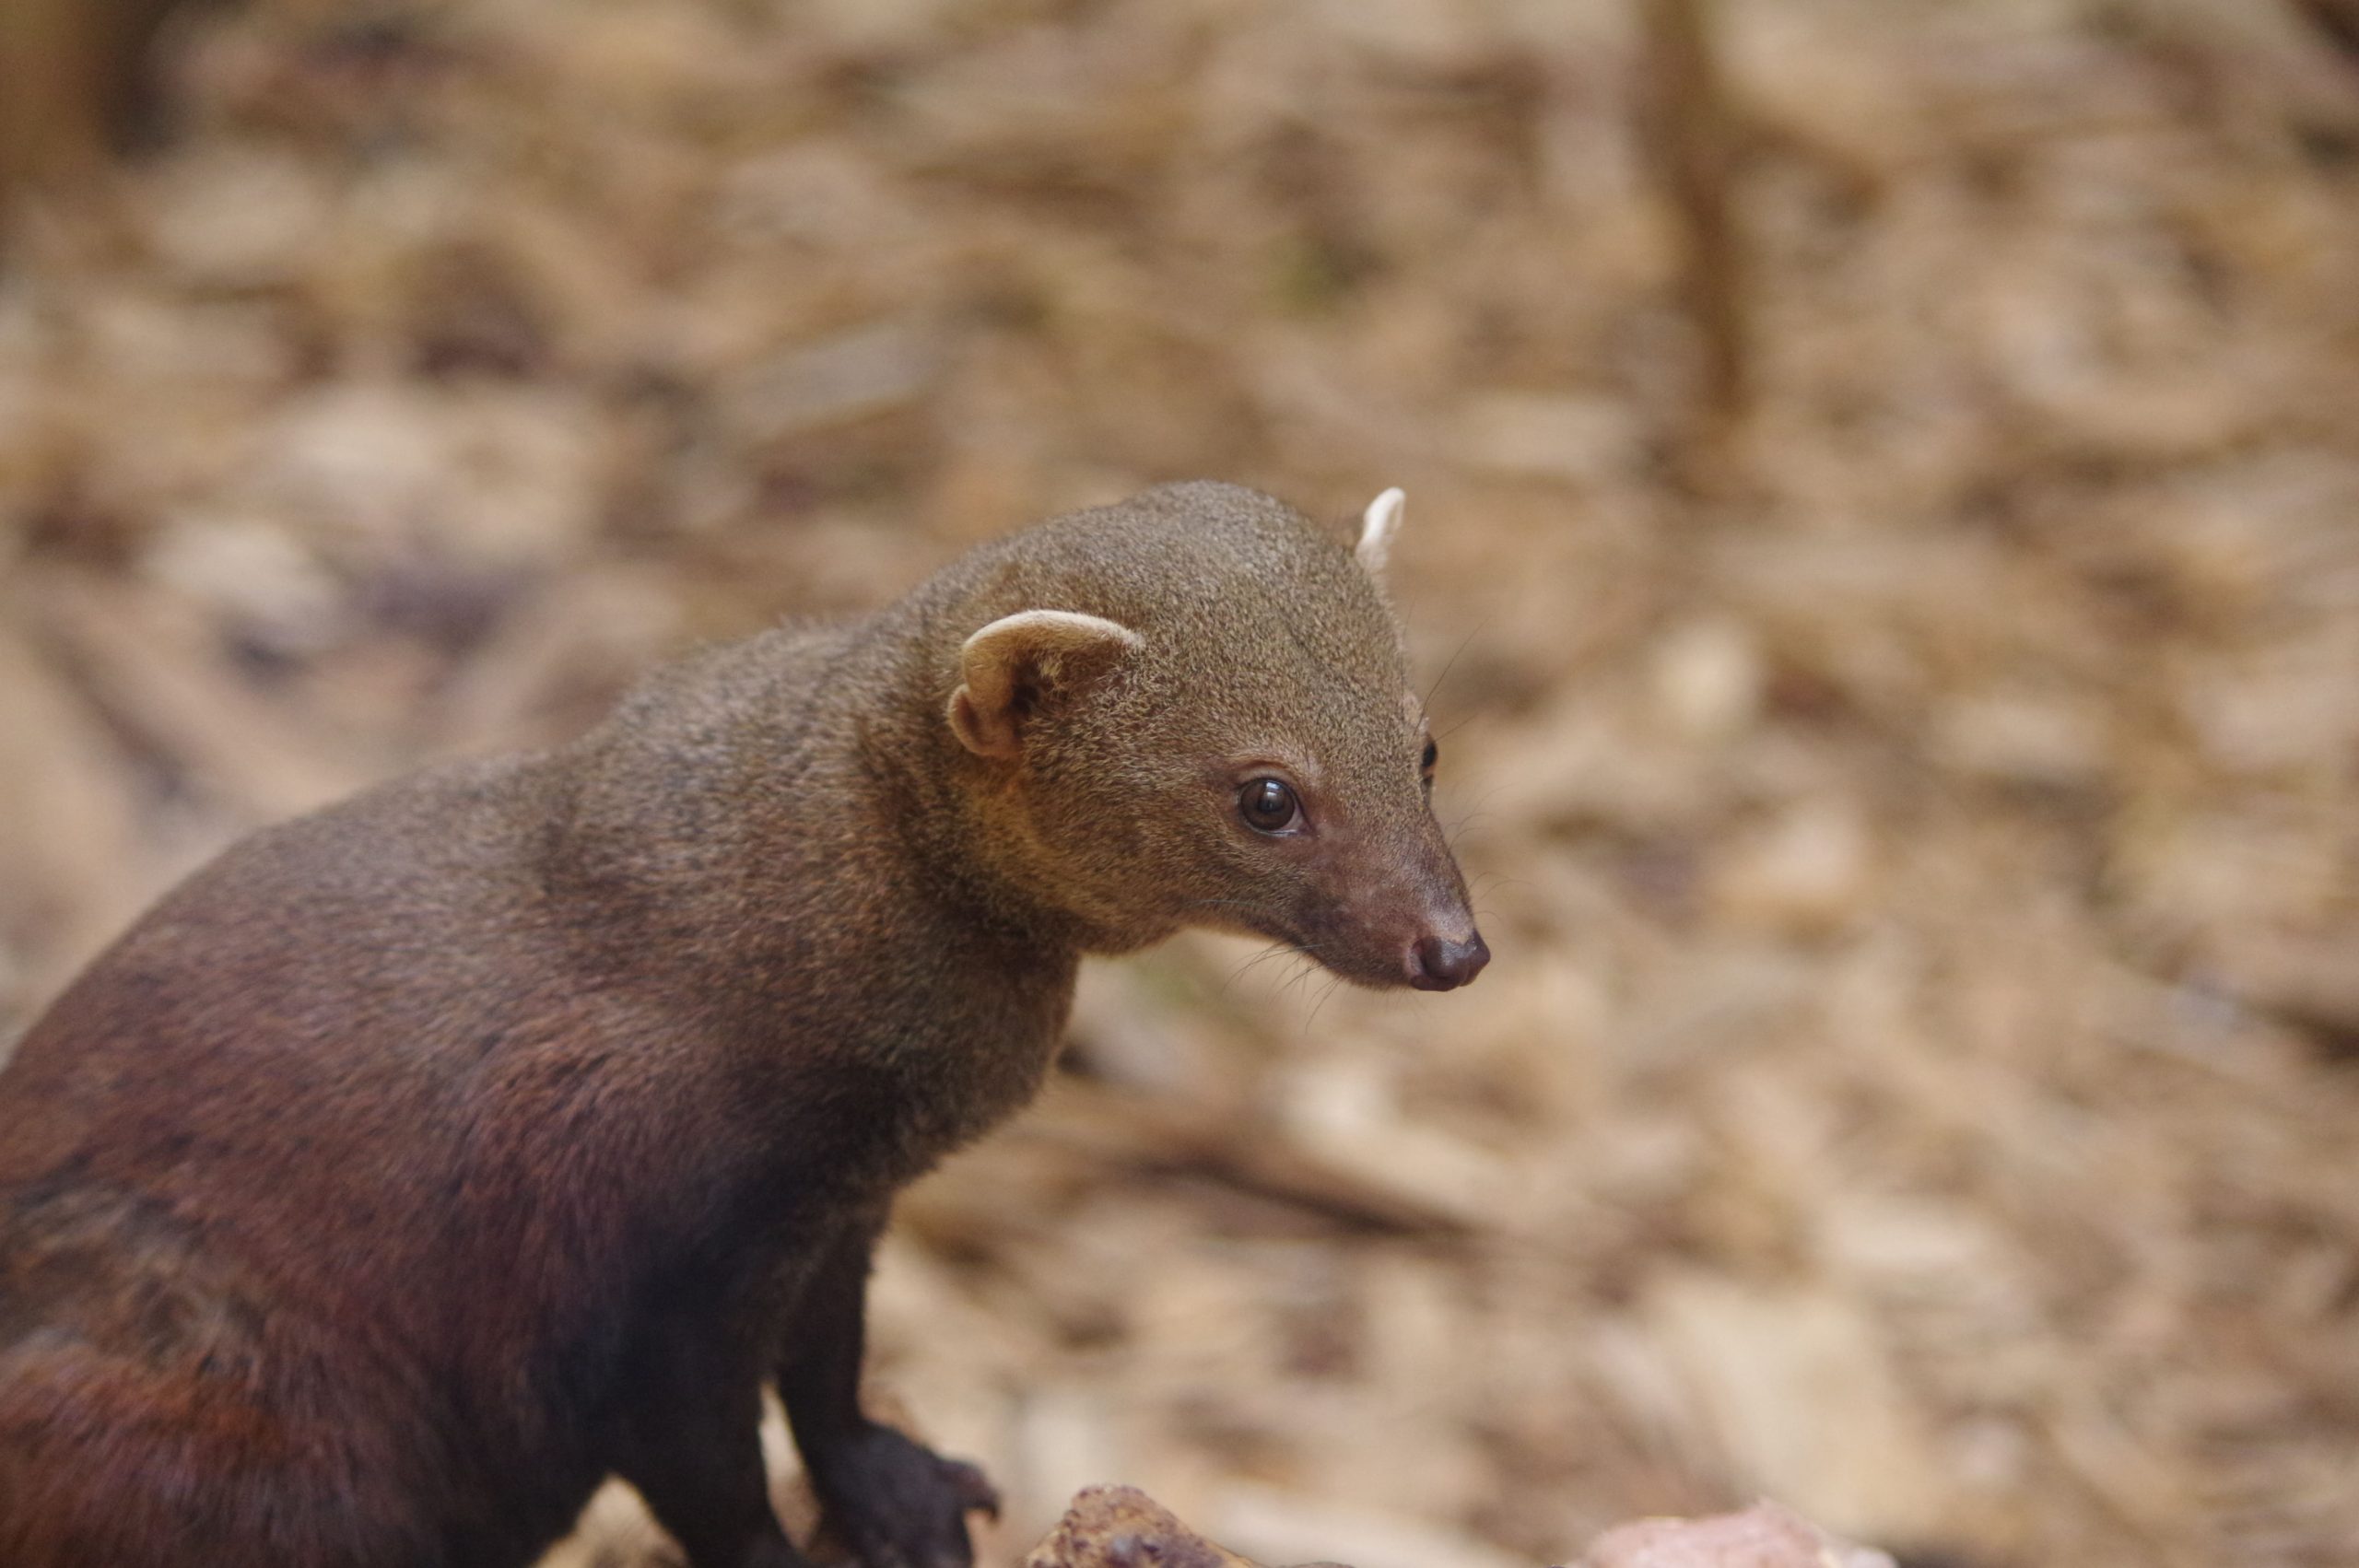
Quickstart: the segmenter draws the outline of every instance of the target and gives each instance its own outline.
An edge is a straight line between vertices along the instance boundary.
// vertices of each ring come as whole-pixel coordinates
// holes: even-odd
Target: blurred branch
[[[1715,436],[1742,416],[1751,393],[1744,248],[1731,197],[1732,127],[1714,45],[1715,13],[1711,0],[1642,0],[1649,41],[1652,146],[1683,233],[1685,305],[1700,342],[1701,373],[1697,394],[1698,423]]]
[[[92,166],[132,126],[147,88],[149,49],[178,0],[6,0],[0,4],[0,197],[35,180],[71,176]]]
[[[2294,0],[2294,6],[2324,37],[2327,41],[2354,64],[2359,64],[2359,0]]]

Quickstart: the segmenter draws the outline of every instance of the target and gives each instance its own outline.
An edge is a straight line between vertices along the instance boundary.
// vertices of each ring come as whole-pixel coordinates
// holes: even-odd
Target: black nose
[[[1490,952],[1478,932],[1472,932],[1464,942],[1431,935],[1421,938],[1410,948],[1407,965],[1409,983],[1417,989],[1448,990],[1472,982],[1490,960]]]

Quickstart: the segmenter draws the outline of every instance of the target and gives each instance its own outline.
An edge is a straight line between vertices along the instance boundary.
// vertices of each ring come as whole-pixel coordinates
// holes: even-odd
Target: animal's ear
[[[1356,557],[1371,576],[1381,578],[1388,561],[1391,543],[1402,517],[1405,500],[1404,492],[1397,486],[1387,489],[1375,497],[1366,509],[1355,551]]]
[[[968,749],[982,756],[1011,758],[1020,755],[1023,720],[1050,696],[1072,695],[1144,644],[1136,632],[1111,620],[1075,612],[1032,610],[1005,616],[980,628],[966,639],[961,649],[962,682],[949,700],[947,714],[953,731]]]

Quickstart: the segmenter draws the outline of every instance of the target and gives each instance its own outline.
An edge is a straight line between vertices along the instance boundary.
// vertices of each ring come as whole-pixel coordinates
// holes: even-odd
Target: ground
[[[1715,416],[1658,159],[1645,35],[1622,3],[481,0],[345,6],[273,0],[180,29],[162,145],[111,179],[26,204],[0,281],[0,1039],[163,884],[240,832],[424,761],[569,734],[641,666],[694,639],[877,604],[967,545],[1058,509],[1193,474],[1255,482],[1340,520],[1395,483],[1410,495],[1393,581],[1442,737],[1441,784],[1497,960],[1470,991],[1416,999],[1351,992],[1226,942],[1191,940],[1089,975],[1067,1072],[1033,1114],[912,1194],[876,1283],[876,1371],[941,1445],[984,1460],[1011,1500],[987,1553],[1012,1561],[1085,1481],[1129,1480],[1255,1559],[1436,1568],[1558,1561],[1615,1519],[1778,1497],[1848,1534],[1947,1563],[2328,1565],[2359,1536],[2359,74],[2299,7],[2212,0],[1728,0],[1717,9],[1731,115],[1748,404]]]

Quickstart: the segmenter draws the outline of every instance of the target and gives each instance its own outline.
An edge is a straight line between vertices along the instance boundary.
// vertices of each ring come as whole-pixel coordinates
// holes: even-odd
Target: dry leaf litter
[[[572,733],[639,668],[689,641],[880,603],[964,547],[1054,509],[1197,474],[1257,482],[1340,519],[1392,483],[1412,497],[1394,580],[1443,736],[1442,786],[1499,960],[1477,988],[1442,999],[1358,994],[1223,941],[1190,940],[1087,977],[1064,1076],[1033,1113],[910,1195],[875,1284],[875,1372],[941,1445],[984,1460],[1011,1499],[984,1554],[1013,1562],[1086,1482],[1131,1481],[1250,1558],[1431,1568],[1557,1562],[1614,1520],[1778,1500],[1920,1563],[2328,1567],[2359,1556],[2359,74],[2307,9],[2232,0],[1730,0],[1717,11],[1738,150],[1754,406],[1734,429],[1698,435],[1678,232],[1646,148],[1646,35],[1620,3],[1174,0],[263,2],[181,30],[175,135],[99,186],[24,205],[0,289],[0,1039],[162,886],[243,831],[422,762]],[[664,1550],[610,1494],[568,1560],[651,1564]]]

